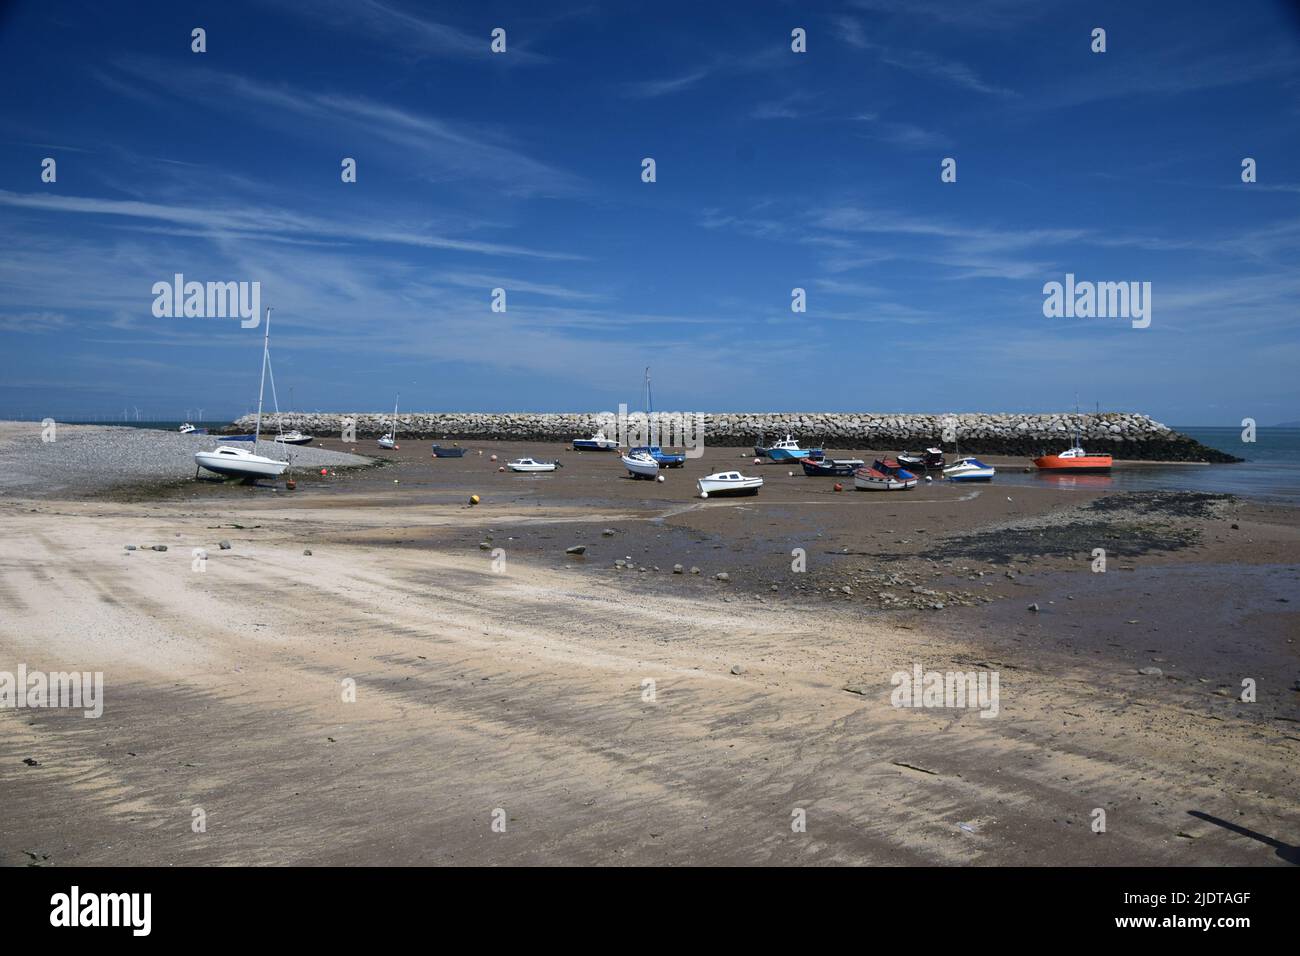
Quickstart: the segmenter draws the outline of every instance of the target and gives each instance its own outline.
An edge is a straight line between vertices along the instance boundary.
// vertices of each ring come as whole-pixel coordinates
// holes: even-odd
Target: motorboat
[[[653,479],[659,476],[660,463],[646,451],[635,450],[621,457],[622,463],[633,478],[646,478]]]
[[[662,468],[678,468],[684,465],[686,458],[684,454],[665,453],[659,445],[651,445],[647,446],[638,446],[631,449],[629,455],[647,454]]]
[[[573,450],[608,451],[617,450],[618,442],[614,439],[606,438],[602,430],[598,430],[588,439],[574,439],[572,443]]]
[[[271,307],[266,308],[261,380],[259,384],[259,399],[254,433],[248,437],[252,443],[251,449],[243,448],[222,444],[212,451],[195,452],[196,476],[200,467],[218,474],[242,478],[249,481],[264,477],[278,477],[287,469],[288,463],[256,454],[262,416],[264,389],[269,356],[269,333],[271,317]]]
[[[313,436],[306,433],[306,435],[295,429],[275,436],[273,440],[282,444],[295,445],[305,445],[310,444],[313,440]]]
[[[900,466],[898,462],[891,459],[877,459],[872,466],[860,468],[853,473],[856,490],[875,491],[886,491],[909,490],[916,487],[918,480],[915,475]]]
[[[466,449],[459,446],[443,446],[436,443],[431,445],[433,457],[441,458],[460,458],[465,455]]]
[[[179,428],[179,434],[185,434],[206,435],[209,431],[205,428],[199,428],[188,422],[184,422]]]
[[[956,482],[981,482],[990,481],[994,478],[996,470],[993,466],[987,465],[974,457],[964,457],[957,460],[943,469],[943,477],[948,480]]]
[[[1051,472],[1076,474],[1093,473],[1110,473],[1112,466],[1112,456],[1108,454],[1089,454],[1077,444],[1072,447],[1057,454],[1042,455],[1032,460],[1039,470]]]
[[[288,463],[255,454],[247,449],[221,445],[213,451],[196,452],[194,456],[196,463],[207,470],[223,475],[247,478],[270,477],[278,477],[287,469]]]
[[[801,461],[804,473],[809,476],[817,477],[850,476],[866,463],[861,459],[846,459],[806,458]]]
[[[539,461],[529,457],[525,457],[507,463],[506,467],[513,471],[527,473],[554,472],[561,464],[557,462],[547,462]]]
[[[797,441],[788,434],[784,439],[775,443],[766,449],[766,456],[774,461],[797,460],[808,458],[820,458],[824,457],[823,449],[802,449]]]
[[[946,464],[942,450],[938,448],[932,447],[927,449],[922,453],[903,452],[899,454],[897,460],[901,466],[914,472],[921,471],[942,470]]]
[[[699,479],[697,485],[701,499],[713,496],[740,496],[755,495],[763,485],[763,477],[747,477],[735,471],[715,473]]]

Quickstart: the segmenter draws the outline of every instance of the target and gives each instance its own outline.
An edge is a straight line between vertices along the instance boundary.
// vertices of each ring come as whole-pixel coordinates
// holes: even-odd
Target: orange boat
[[[1034,459],[1034,463],[1040,470],[1075,474],[1086,473],[1100,473],[1109,472],[1112,467],[1112,456],[1108,454],[1087,454],[1081,446],[1075,446],[1058,454],[1044,455]]]

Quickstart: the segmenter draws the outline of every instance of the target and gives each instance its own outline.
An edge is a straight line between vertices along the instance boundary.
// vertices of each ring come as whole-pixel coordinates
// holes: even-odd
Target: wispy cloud
[[[138,80],[158,86],[159,91],[177,95],[207,107],[239,112],[240,117],[283,131],[287,120],[297,120],[297,134],[318,139],[326,134],[335,142],[345,130],[359,153],[367,142],[376,139],[400,147],[403,160],[412,164],[412,172],[495,182],[507,194],[557,196],[573,195],[584,187],[578,177],[532,158],[510,143],[505,133],[474,130],[442,119],[353,94],[298,89],[286,84],[272,85],[243,76],[200,68],[183,69],[149,61],[122,61],[118,67]]]
[[[947,137],[940,133],[909,123],[884,120],[875,113],[863,113],[854,118],[866,125],[870,137],[904,148],[915,149],[946,147],[950,142]]]
[[[280,209],[266,208],[223,209],[39,193],[23,194],[0,190],[0,206],[66,213],[143,219],[174,223],[189,230],[200,229],[205,236],[236,238],[258,235],[323,238],[345,241],[364,241],[488,255],[557,260],[573,260],[583,258],[575,254],[534,250],[518,246],[452,238],[404,230],[399,227],[374,224],[338,222]]]
[[[924,50],[909,49],[885,44],[869,39],[860,22],[853,17],[839,17],[836,21],[840,29],[840,38],[853,47],[875,53],[881,62],[926,78],[953,85],[983,94],[1001,97],[1017,97],[1016,92],[987,81],[973,68],[960,61],[946,58]]]

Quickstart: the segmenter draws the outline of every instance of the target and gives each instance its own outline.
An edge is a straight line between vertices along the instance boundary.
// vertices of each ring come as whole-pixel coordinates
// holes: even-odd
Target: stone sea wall
[[[1069,447],[1076,425],[1081,431],[1085,449],[1134,460],[1228,462],[1241,460],[1201,444],[1144,415],[1128,413],[961,414],[947,415],[801,412],[788,413],[691,413],[686,425],[688,436],[701,418],[705,446],[747,446],[792,434],[805,446],[820,445],[830,449],[915,450],[938,444],[951,454],[954,442],[941,442],[944,432],[957,435],[962,453],[1030,456]],[[399,413],[399,439],[568,442],[577,437],[587,437],[603,423],[595,413],[411,413]],[[323,414],[283,413],[280,425],[323,437],[340,437],[344,419],[354,419],[357,440],[377,437],[387,430],[392,416],[381,412]],[[253,416],[244,416],[228,429],[233,433],[253,430]],[[274,415],[263,417],[263,428],[275,429],[277,419]],[[656,413],[664,422],[675,413]],[[614,438],[614,428],[606,426],[606,434]]]

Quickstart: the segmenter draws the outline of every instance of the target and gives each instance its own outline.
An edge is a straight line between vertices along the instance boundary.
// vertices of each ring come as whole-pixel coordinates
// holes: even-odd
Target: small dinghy
[[[646,451],[640,450],[621,456],[622,463],[633,478],[644,478],[655,479],[659,475],[660,463]]]
[[[871,467],[863,467],[854,472],[854,481],[856,490],[873,491],[886,491],[909,490],[916,487],[918,481],[917,477],[909,471],[901,467],[898,462],[891,459],[877,459]]]
[[[798,441],[787,434],[786,438],[765,449],[767,457],[774,461],[795,460],[810,458],[824,458],[824,453],[822,449],[806,449],[800,448]]]
[[[592,437],[585,439],[574,439],[572,443],[573,450],[608,451],[617,450],[618,442],[614,439],[605,438],[603,431],[598,430]]]
[[[539,461],[529,457],[525,457],[507,463],[507,467],[511,470],[517,472],[529,473],[554,472],[561,464],[553,461],[549,462]]]
[[[713,496],[738,496],[755,495],[763,485],[763,477],[746,477],[736,471],[715,473],[697,480],[700,498],[707,498]]]
[[[273,440],[282,444],[297,445],[305,445],[310,444],[313,440],[313,435],[305,435],[297,430],[293,430],[277,435]]]
[[[917,453],[905,452],[898,455],[898,461],[901,466],[914,472],[919,471],[927,471],[942,470],[945,465],[945,459],[942,450],[938,448],[930,447],[923,453]]]
[[[943,469],[943,475],[945,479],[956,482],[979,482],[990,481],[994,478],[996,471],[994,467],[985,464],[975,457],[965,457],[959,459]]]
[[[441,458],[460,458],[465,455],[466,449],[458,446],[446,447],[435,443],[431,445],[433,457]]]
[[[859,468],[863,467],[865,463],[862,459],[837,459],[814,458],[810,459],[803,459],[801,463],[804,473],[809,476],[817,477],[850,476]]]

